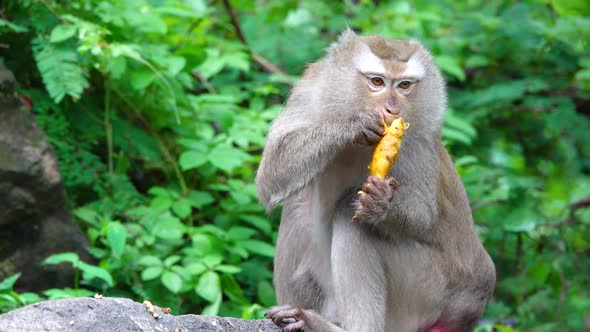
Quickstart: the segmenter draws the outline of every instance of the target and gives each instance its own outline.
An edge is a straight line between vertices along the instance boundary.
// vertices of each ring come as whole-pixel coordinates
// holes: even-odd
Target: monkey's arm
[[[296,193],[321,174],[343,148],[358,140],[377,141],[382,134],[381,119],[379,114],[368,112],[323,112],[311,113],[307,110],[296,108],[288,104],[286,108],[273,123],[269,132],[256,178],[257,189],[260,201],[270,210],[286,198]]]

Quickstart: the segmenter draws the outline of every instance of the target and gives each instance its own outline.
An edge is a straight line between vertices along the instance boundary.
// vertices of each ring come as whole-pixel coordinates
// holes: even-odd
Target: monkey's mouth
[[[399,118],[403,118],[403,114],[401,111],[395,114],[393,114],[388,111],[383,111],[385,112],[382,112],[383,119],[387,125],[388,126],[395,120]]]

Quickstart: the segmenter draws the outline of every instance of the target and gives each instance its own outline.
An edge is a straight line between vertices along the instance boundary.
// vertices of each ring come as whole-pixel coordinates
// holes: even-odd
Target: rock
[[[163,313],[160,307],[154,306],[155,312],[159,315],[158,319],[154,318],[142,304],[123,298],[105,298],[77,298],[46,301],[34,304],[0,315],[0,331],[7,332],[27,332],[32,331],[63,332],[72,331],[81,332],[118,331],[130,332],[134,331],[183,332],[193,331],[212,332],[230,331],[235,332],[281,332],[270,320],[248,320],[211,316],[187,315],[176,316]]]
[[[37,124],[32,113],[23,106],[15,91],[16,83],[13,76],[0,61],[0,257],[0,280],[19,272],[23,273],[16,285],[17,290],[38,291],[53,287],[63,287],[73,283],[74,275],[72,268],[65,264],[57,266],[45,266],[39,265],[49,254],[68,251],[76,252],[84,261],[90,259],[87,253],[88,241],[71,216],[58,167],[50,145]]]

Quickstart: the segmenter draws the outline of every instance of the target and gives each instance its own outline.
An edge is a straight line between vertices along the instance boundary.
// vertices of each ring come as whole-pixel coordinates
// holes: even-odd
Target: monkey
[[[445,82],[429,51],[419,41],[391,39],[374,35],[364,36],[347,29],[327,50],[323,58],[309,65],[292,90],[284,108],[270,126],[256,175],[256,186],[260,202],[269,212],[282,202],[283,208],[276,245],[274,280],[278,304],[265,314],[285,331],[328,332],[382,332],[455,332],[470,331],[476,326],[494,289],[496,280],[494,264],[476,234],[465,189],[441,140],[442,121],[447,101]],[[399,116],[409,123],[397,161],[385,179],[369,176],[367,168],[373,147],[383,135],[383,121],[388,125]],[[363,216],[358,220],[352,220],[357,213]]]

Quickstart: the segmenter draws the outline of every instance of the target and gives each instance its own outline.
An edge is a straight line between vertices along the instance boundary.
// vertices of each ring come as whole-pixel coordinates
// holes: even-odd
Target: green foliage
[[[49,95],[57,102],[61,101],[66,95],[79,99],[84,89],[89,86],[82,68],[79,63],[78,58],[78,53],[73,49],[56,43],[63,41],[64,34],[60,35],[52,33],[49,44],[41,39],[37,39],[33,40],[33,49],[37,66]],[[57,28],[52,31],[56,32]]]
[[[590,195],[590,156],[588,107],[590,102],[590,10],[587,1],[415,1],[230,1],[240,26],[240,35],[223,5],[198,0],[134,1],[89,0],[64,2],[50,1],[8,1],[0,25],[0,37],[11,48],[1,56],[35,104],[33,110],[56,151],[67,191],[89,239],[96,265],[85,263],[69,253],[51,257],[48,262],[68,261],[82,272],[80,288],[76,277],[73,288],[47,290],[43,295],[52,298],[99,293],[151,300],[178,313],[194,312],[257,318],[274,302],[271,265],[278,222],[276,213],[269,219],[257,203],[253,180],[268,124],[279,112],[289,87],[308,61],[316,60],[345,27],[396,38],[417,38],[429,47],[447,79],[450,99],[442,136],[455,161],[469,196],[477,229],[497,266],[498,287],[486,314],[491,322],[478,327],[482,331],[513,331],[504,322],[514,322],[519,330],[549,331],[586,329],[590,310],[590,209],[586,209]],[[41,299],[36,295],[15,293],[12,289],[17,276],[0,283],[0,310],[8,310]],[[282,75],[270,62],[288,73]]]

